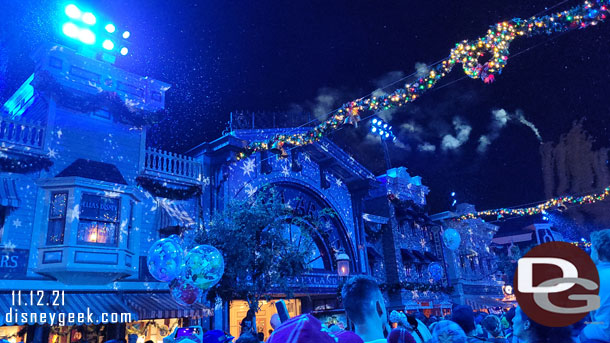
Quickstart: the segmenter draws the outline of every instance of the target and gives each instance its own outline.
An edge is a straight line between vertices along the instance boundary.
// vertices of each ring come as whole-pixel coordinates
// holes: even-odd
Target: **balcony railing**
[[[42,150],[44,145],[45,127],[39,124],[13,120],[5,118],[0,118],[0,141],[5,145],[14,146],[17,148],[21,148],[25,150]]]
[[[143,172],[146,175],[161,178],[171,181],[185,182],[190,184],[202,182],[202,164],[190,157],[149,147],[144,151]]]

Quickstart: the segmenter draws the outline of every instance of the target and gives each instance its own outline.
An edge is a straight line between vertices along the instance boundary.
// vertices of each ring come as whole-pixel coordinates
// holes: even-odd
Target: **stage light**
[[[105,26],[106,31],[110,33],[114,33],[116,29],[114,25],[110,23]]]
[[[78,7],[73,4],[70,4],[65,7],[65,14],[69,17],[73,19],[79,19],[81,16],[81,12],[78,8]]]
[[[384,123],[383,128],[387,128],[388,126],[388,124],[386,123]]]
[[[102,45],[104,49],[108,50],[112,50],[114,47],[114,43],[110,40],[105,40]]]
[[[82,20],[85,24],[90,25],[94,25],[96,22],[96,18],[92,13],[88,12],[87,12],[82,15]]]
[[[389,132],[388,134],[387,132],[385,135],[386,138],[389,138],[390,136]]]
[[[128,49],[127,47],[123,47],[123,49],[122,47],[120,51],[121,55],[123,55],[124,56],[128,54]]]
[[[85,44],[90,45],[94,44],[96,39],[95,35],[91,30],[87,29],[81,29],[78,35],[78,38],[81,42]]]
[[[128,39],[130,36],[130,32],[128,31],[124,31],[126,32],[123,32],[122,36],[124,39]]]
[[[79,34],[79,28],[74,24],[70,22],[66,23],[62,26],[62,32],[67,36],[71,38],[77,38]]]
[[[377,120],[375,117],[372,121],[372,124],[377,124]]]
[[[372,133],[374,133],[378,130],[377,129],[376,127],[372,127],[371,130]]]
[[[380,135],[383,136],[385,132],[384,131],[380,129],[379,132]]]
[[[455,192],[451,192],[451,196],[453,197],[457,194]]]

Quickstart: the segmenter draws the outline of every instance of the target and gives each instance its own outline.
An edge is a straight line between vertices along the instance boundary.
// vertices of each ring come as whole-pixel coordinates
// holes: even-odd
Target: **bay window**
[[[68,191],[65,192],[57,192],[51,193],[47,240],[47,245],[61,245],[64,241],[64,233],[67,211]]]
[[[120,213],[120,199],[84,193],[81,200],[80,209],[79,222],[77,234],[77,243],[82,244],[95,244],[113,246],[117,246],[118,240],[118,233]]]

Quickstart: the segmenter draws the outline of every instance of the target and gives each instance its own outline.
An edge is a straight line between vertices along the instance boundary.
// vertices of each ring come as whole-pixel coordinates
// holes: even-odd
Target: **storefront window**
[[[47,245],[56,245],[63,244],[64,238],[64,233],[66,217],[68,196],[68,192],[63,192],[59,193],[52,193],[51,196],[49,218],[49,222],[47,238]]]
[[[80,213],[77,240],[78,243],[107,245],[116,246],[118,233],[119,217],[120,199],[116,198],[106,197],[89,194],[83,194],[80,206]]]

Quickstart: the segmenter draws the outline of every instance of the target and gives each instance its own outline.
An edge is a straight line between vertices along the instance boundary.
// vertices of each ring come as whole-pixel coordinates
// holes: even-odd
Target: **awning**
[[[431,253],[427,251],[424,253],[425,258],[432,262],[436,262],[440,260],[436,257],[436,256]]]
[[[404,264],[408,264],[418,262],[416,257],[412,254],[410,252],[408,249],[401,249],[401,253],[403,261]]]
[[[18,196],[15,179],[4,178],[0,178],[0,205],[7,207],[19,207],[20,202]]]
[[[490,297],[471,295],[465,295],[465,303],[470,306],[475,310],[492,308],[497,307],[501,307],[503,308],[509,306],[509,305],[503,302]]]
[[[2,325],[47,324],[58,325],[59,320],[65,321],[64,325],[68,325],[69,314],[74,313],[74,321],[78,320],[78,314],[83,313],[83,321],[93,320],[84,324],[98,324],[105,321],[133,321],[138,320],[137,316],[120,298],[116,293],[74,293],[64,292],[62,304],[61,295],[56,296],[50,291],[46,291],[41,299],[35,292],[33,296],[35,304],[40,302],[43,306],[31,306],[30,293],[22,290],[21,296],[22,300],[20,306],[16,292],[14,304],[12,293],[0,294],[0,312],[14,314],[13,318],[1,316],[0,320]],[[47,305],[48,303],[52,304],[55,300],[58,306]]]
[[[426,258],[420,251],[415,250],[411,250],[411,252],[419,261],[425,263],[426,261],[427,263]]]
[[[160,228],[171,227],[190,227],[196,224],[196,223],[191,217],[181,204],[171,200],[163,198],[157,198],[157,202],[160,209],[161,209],[160,213]]]
[[[211,315],[213,310],[201,304],[197,303],[190,306],[184,306],[177,304],[169,293],[129,293],[124,295],[127,304],[135,310],[140,320],[149,319],[172,318],[178,318],[187,317],[196,318],[207,317]]]

